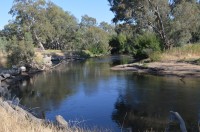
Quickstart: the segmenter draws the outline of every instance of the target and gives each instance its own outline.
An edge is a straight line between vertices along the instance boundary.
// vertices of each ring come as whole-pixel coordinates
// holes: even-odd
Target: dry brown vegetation
[[[5,67],[7,62],[6,55],[0,51],[0,67],[3,67],[1,66]]]
[[[161,54],[161,61],[186,61],[198,59],[200,58],[200,44],[188,44],[190,45],[186,45],[181,47],[172,48],[171,50],[168,50]]]
[[[81,128],[76,126],[68,127],[64,129],[62,129],[56,126],[51,123],[45,124],[41,122],[43,121],[37,121],[30,119],[27,115],[26,117],[25,111],[23,112],[20,107],[18,109],[14,110],[8,103],[4,101],[0,98],[0,121],[1,119],[0,128],[0,132],[87,132],[85,131],[90,132],[101,131],[97,129],[90,130],[85,128]]]

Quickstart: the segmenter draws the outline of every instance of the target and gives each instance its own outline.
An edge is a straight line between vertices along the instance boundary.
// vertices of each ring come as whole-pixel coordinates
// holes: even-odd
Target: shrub
[[[13,65],[26,64],[31,62],[34,56],[34,48],[32,38],[30,35],[31,34],[25,34],[25,36],[23,40],[18,40],[15,36],[10,40],[9,40],[7,45],[6,48],[7,46],[8,57],[8,61],[9,65]]]
[[[135,40],[134,43],[134,47],[135,51],[133,52],[135,57],[138,58],[148,58],[150,54],[151,54],[156,51],[161,51],[161,46],[160,41],[154,33],[150,32],[146,32],[141,35],[138,35]]]

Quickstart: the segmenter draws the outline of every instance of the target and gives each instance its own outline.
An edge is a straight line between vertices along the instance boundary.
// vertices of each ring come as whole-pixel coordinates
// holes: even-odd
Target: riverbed
[[[109,69],[115,65],[131,63],[132,58],[127,56],[109,56],[107,57],[94,58],[83,61],[78,61],[66,63],[51,71],[41,73],[35,76],[28,81],[23,82],[18,90],[17,95],[21,99],[21,103],[37,114],[46,118],[46,119],[54,121],[55,115],[61,115],[69,122],[76,125],[88,127],[106,128],[113,131],[139,131],[150,130],[152,129],[158,131],[165,130],[168,124],[169,118],[169,111],[177,111],[182,116],[186,123],[187,128],[191,131],[197,130],[197,125],[200,114],[200,78],[181,78],[169,76],[170,77],[164,77],[149,75],[134,73],[130,71],[114,71]]]

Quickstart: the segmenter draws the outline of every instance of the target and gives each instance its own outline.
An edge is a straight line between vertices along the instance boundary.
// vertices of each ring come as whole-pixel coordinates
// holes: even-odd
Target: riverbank
[[[176,62],[172,61],[174,62],[158,62],[140,63],[135,63],[120,65],[115,66],[110,69],[115,70],[125,70],[132,71],[138,73],[150,74],[162,76],[170,76],[187,77],[200,77],[200,66],[198,65],[191,64],[187,63],[180,62]]]
[[[3,132],[32,132],[30,131],[37,132],[76,132],[85,132],[85,131],[89,132],[96,131],[100,131],[98,130],[90,130],[85,128],[81,128],[76,126],[70,126],[61,116],[57,116],[56,118],[57,122],[55,123],[49,122],[42,119],[37,118],[27,111],[18,106],[19,105],[17,100],[9,101],[3,100],[1,97],[0,100],[0,120],[1,118],[0,131]]]

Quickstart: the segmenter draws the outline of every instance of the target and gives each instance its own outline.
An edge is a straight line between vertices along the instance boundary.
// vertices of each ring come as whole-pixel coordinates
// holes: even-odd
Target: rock
[[[2,102],[7,108],[8,109],[13,113],[13,112],[18,115],[22,118],[25,118],[30,120],[36,123],[45,123],[45,120],[44,120],[37,118],[33,115],[27,111],[23,109],[17,105],[14,104],[13,101],[2,101],[1,103],[0,101],[0,106]]]
[[[51,56],[49,56],[45,55],[43,59],[45,65],[50,66],[52,65]]]
[[[12,101],[13,106],[14,105],[17,105],[18,106],[20,101],[18,97],[16,98]]]
[[[67,128],[68,127],[68,123],[61,115],[57,115],[56,118],[57,124],[58,122],[59,127],[63,128]]]
[[[0,83],[1,81],[1,80],[5,79],[3,78],[5,77],[0,76]]]
[[[8,74],[2,74],[1,76],[6,79],[7,77],[8,79],[11,75],[7,73]]]
[[[25,66],[21,66],[20,69],[21,72],[25,72],[26,71],[26,67]]]

